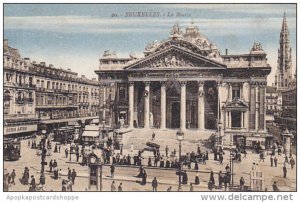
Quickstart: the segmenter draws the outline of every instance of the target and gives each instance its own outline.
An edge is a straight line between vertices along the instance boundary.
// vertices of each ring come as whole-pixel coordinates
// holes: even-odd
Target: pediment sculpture
[[[190,59],[180,56],[171,54],[169,55],[168,55],[159,59],[158,59],[149,65],[151,68],[162,67],[191,67],[195,66]]]

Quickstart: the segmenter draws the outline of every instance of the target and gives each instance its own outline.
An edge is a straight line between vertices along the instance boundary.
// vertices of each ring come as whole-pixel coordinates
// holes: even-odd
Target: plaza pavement
[[[175,174],[176,170],[172,169],[146,168],[148,176],[146,186],[139,185],[140,178],[133,177],[138,174],[138,167],[130,166],[131,167],[117,166],[113,180],[110,176],[110,169],[108,165],[103,167],[103,191],[110,191],[110,187],[112,180],[116,181],[116,187],[122,182],[124,191],[152,191],[151,182],[153,177],[157,177],[159,184],[158,191],[166,191],[170,185],[173,191],[177,191],[178,181],[178,176]],[[239,185],[239,179],[243,176],[246,182],[246,186],[250,184],[250,172],[253,161],[260,165],[257,167],[263,171],[265,180],[265,187],[272,192],[272,185],[274,180],[277,181],[278,186],[281,191],[296,191],[296,168],[292,169],[287,165],[288,170],[286,179],[284,179],[282,170],[284,159],[283,155],[278,157],[278,168],[270,167],[269,155],[264,162],[259,162],[259,158],[258,154],[254,154],[249,151],[247,157],[242,159],[241,163],[234,163],[234,183]],[[51,156],[46,158],[47,163],[52,159],[58,161],[58,168],[62,170],[62,175],[60,180],[53,180],[49,171],[49,165],[45,166],[46,174],[46,190],[61,191],[61,179],[67,179],[66,174],[68,167],[76,170],[78,176],[73,187],[73,191],[85,191],[88,186],[88,168],[75,162],[75,155],[72,156],[73,163],[64,157],[64,150],[68,145],[61,147],[61,153],[52,153]],[[21,152],[22,156],[18,161],[5,161],[4,166],[10,173],[15,168],[17,175],[16,180],[16,185],[12,185],[8,191],[28,191],[29,187],[21,184],[18,179],[21,178],[25,166],[29,167],[30,171],[30,175],[34,175],[37,183],[39,182],[40,162],[41,157],[36,155],[36,150],[27,147],[27,141],[22,141],[22,148]],[[137,153],[138,149],[144,148],[146,143],[152,136],[152,130],[146,131],[139,129],[125,134],[123,139],[124,143],[123,155],[129,154],[132,156]],[[215,172],[224,171],[227,164],[229,164],[229,152],[225,151],[224,161],[222,166],[219,162],[213,160],[213,154],[209,153],[209,159],[206,165],[199,164],[200,174],[200,185],[194,186],[194,191],[208,191],[207,186],[209,178],[209,173],[212,169]],[[200,137],[197,131],[186,131],[185,140],[182,144],[182,153],[187,152],[195,151],[199,142],[202,152],[206,150],[203,145],[203,141],[213,133],[208,131]],[[161,154],[165,154],[165,145],[168,145],[171,153],[175,148],[178,155],[178,142],[176,139],[176,130],[163,131],[159,130],[155,130],[156,136],[155,142],[161,145]],[[187,170],[189,181],[188,185],[184,185],[182,188],[183,191],[189,191],[189,183],[194,182],[195,174],[195,170]],[[143,165],[147,165],[148,155],[154,155],[148,151],[143,153],[144,158]],[[214,174],[216,185],[218,182],[218,175]],[[129,151],[132,143],[134,146],[134,151]],[[53,149],[55,143],[51,143]],[[115,151],[117,154],[119,151]]]

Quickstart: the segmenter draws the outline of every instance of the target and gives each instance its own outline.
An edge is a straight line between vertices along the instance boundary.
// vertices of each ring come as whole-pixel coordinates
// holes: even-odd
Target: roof
[[[85,127],[85,131],[99,131],[99,126],[95,125],[86,125]]]
[[[99,131],[84,131],[84,134],[83,132],[82,137],[98,137],[99,135]]]
[[[266,93],[277,93],[277,88],[272,86],[267,86],[266,91]]]

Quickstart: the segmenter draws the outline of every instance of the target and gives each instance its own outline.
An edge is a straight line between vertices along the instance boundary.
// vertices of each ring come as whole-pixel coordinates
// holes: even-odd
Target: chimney
[[[46,63],[44,62],[40,62],[41,67],[42,66],[46,66]]]
[[[71,72],[71,69],[69,68],[68,67],[67,71]]]
[[[33,64],[36,64],[36,61],[32,61]]]
[[[52,68],[54,67],[53,64],[49,64],[49,67]]]
[[[228,49],[225,49],[225,54],[228,55]]]
[[[85,75],[81,75],[81,78],[84,79],[85,79]]]

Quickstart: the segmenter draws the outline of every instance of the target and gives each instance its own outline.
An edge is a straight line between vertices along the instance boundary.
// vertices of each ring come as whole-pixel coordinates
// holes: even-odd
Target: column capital
[[[180,81],[180,85],[181,87],[185,87],[187,83],[187,81]]]
[[[145,86],[150,86],[150,83],[152,82],[148,81],[144,81]]]
[[[128,84],[130,86],[134,86],[134,82],[133,81],[129,81]]]
[[[165,87],[167,82],[165,81],[160,81],[161,87]]]
[[[203,86],[205,82],[201,80],[199,81],[197,81],[199,87],[203,87]]]

